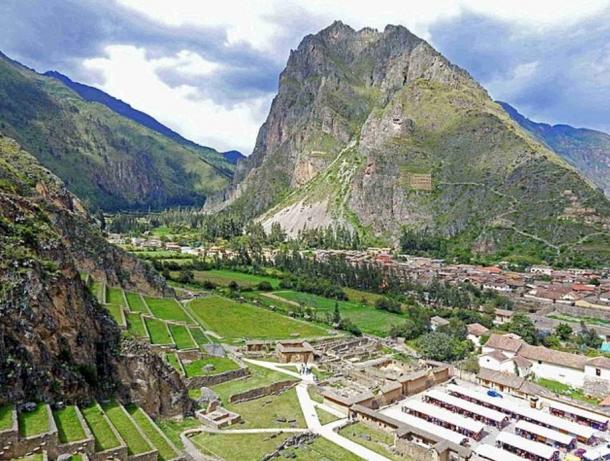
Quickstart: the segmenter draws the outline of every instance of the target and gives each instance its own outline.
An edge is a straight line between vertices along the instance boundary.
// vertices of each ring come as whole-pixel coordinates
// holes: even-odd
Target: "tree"
[[[341,316],[338,302],[335,302],[332,320],[333,324],[340,324],[341,322]]]
[[[603,340],[601,339],[593,328],[587,328],[583,320],[581,323],[581,331],[578,333],[576,341],[579,345],[595,349],[599,349],[603,343]]]
[[[570,325],[569,325],[565,323],[560,323],[555,329],[555,334],[563,341],[568,341],[572,335],[573,334],[573,330]]]
[[[398,325],[394,325],[390,328],[389,335],[394,338],[401,337],[407,339],[414,339],[421,335],[422,331],[416,324],[413,320],[409,319]]]
[[[266,281],[262,281],[258,283],[257,288],[258,290],[263,291],[272,291],[273,289],[273,288],[270,282]]]
[[[521,312],[518,312],[513,315],[511,320],[508,325],[508,331],[515,334],[519,335],[523,340],[529,344],[534,345],[538,344],[538,333],[533,323],[529,317],[525,314]]]
[[[468,333],[467,326],[465,322],[457,318],[451,318],[448,325],[440,328],[441,331],[461,341],[466,339]]]
[[[461,359],[465,357],[468,351],[472,348],[472,344],[468,341],[461,341],[454,337],[442,332],[431,332],[420,337],[417,342],[417,348],[423,357],[434,360],[448,362]]]
[[[194,280],[194,275],[192,271],[190,270],[182,270],[181,272],[180,270],[178,281],[182,283],[192,283]]]
[[[402,310],[401,303],[391,298],[384,297],[378,299],[375,303],[375,308],[383,310],[390,312],[397,313],[401,313]]]

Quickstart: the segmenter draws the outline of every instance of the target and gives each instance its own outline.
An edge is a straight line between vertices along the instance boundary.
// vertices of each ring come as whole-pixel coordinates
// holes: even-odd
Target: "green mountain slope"
[[[103,105],[86,101],[54,78],[42,76],[0,54],[0,132],[15,139],[44,165],[60,177],[69,189],[89,205],[107,210],[160,208],[176,205],[200,205],[208,195],[224,187],[232,175],[232,166],[217,152],[211,149],[185,146],[115,113]]]
[[[525,117],[509,104],[502,102],[498,102],[515,121],[537,139],[556,152],[581,171],[584,175],[603,189],[607,197],[610,197],[610,135],[599,131],[582,128],[577,128],[567,125],[552,125],[532,121]]]
[[[610,206],[604,195],[561,158],[533,139],[490,99],[486,91],[463,70],[450,63],[431,46],[402,27],[388,26],[383,32],[367,29],[356,31],[339,22],[315,35],[307,36],[290,57],[268,117],[260,131],[253,155],[238,166],[234,185],[210,201],[206,209],[215,210],[229,205],[260,216],[266,227],[276,220],[294,235],[301,228],[345,224],[380,242],[395,243],[404,227],[446,237],[454,253],[473,252],[501,257],[514,253],[545,255],[550,257],[587,255],[601,259],[610,258],[607,248]]]

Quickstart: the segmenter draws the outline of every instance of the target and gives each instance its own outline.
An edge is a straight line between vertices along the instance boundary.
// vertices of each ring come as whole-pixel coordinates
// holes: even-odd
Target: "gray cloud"
[[[465,68],[490,91],[495,98],[505,100],[515,106],[531,118],[554,123],[564,123],[610,131],[610,41],[610,9],[594,18],[574,24],[549,29],[537,30],[528,29],[521,26],[474,14],[466,14],[454,19],[436,23],[430,30],[433,45],[455,63]]]

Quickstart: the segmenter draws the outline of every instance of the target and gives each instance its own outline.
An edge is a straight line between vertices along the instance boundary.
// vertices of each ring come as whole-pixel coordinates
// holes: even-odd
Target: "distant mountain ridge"
[[[588,178],[604,190],[605,195],[610,198],[610,134],[586,128],[576,128],[563,124],[552,125],[545,123],[534,122],[523,115],[516,109],[507,103],[498,101],[507,113],[522,127],[530,133],[538,140],[556,152],[577,168]]]

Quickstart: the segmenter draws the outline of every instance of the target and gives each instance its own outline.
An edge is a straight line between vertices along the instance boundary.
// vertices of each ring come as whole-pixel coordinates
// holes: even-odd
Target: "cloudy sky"
[[[290,50],[296,48],[304,35],[317,32],[337,18],[357,29],[369,25],[381,29],[388,23],[403,25],[427,40],[450,59],[465,68],[486,87],[494,98],[507,101],[534,120],[595,128],[610,132],[610,0],[396,0],[277,0],[0,0],[0,51],[39,71],[57,70],[78,81],[98,87],[144,111],[194,141],[223,150],[235,148],[250,154],[259,126],[264,121]]]

